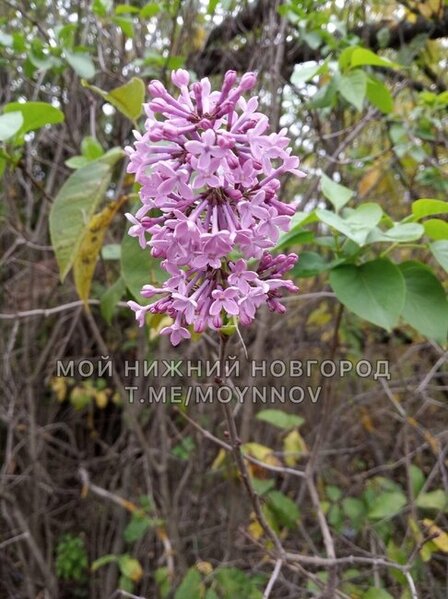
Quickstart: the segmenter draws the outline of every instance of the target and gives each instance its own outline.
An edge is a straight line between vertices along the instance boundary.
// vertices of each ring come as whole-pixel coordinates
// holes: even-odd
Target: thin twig
[[[24,318],[38,316],[48,317],[54,314],[75,308],[85,305],[85,302],[81,300],[77,300],[72,302],[51,308],[34,309],[26,311],[6,313],[0,313],[0,320],[15,320],[19,318]],[[101,300],[94,299],[87,300],[87,305],[99,305]],[[117,305],[121,307],[127,307],[127,302],[118,302]]]
[[[259,460],[248,454],[244,455],[244,459],[253,464],[272,472],[283,474],[287,474],[301,478],[305,478],[305,472],[292,468],[281,466],[275,466]],[[217,437],[202,427],[184,412],[176,408],[177,413],[183,418],[185,419],[206,438],[210,440],[222,448],[229,452],[232,452],[232,446]]]
[[[29,533],[30,532],[26,531],[8,539],[0,543],[0,549],[3,549],[9,545],[21,540],[26,539],[29,537]]]
[[[223,405],[227,424],[228,432],[231,442],[231,449],[236,465],[254,509],[256,518],[267,537],[271,539],[277,551],[278,557],[283,556],[285,552],[281,542],[277,535],[267,521],[263,513],[259,497],[255,492],[251,483],[249,474],[241,449],[241,444],[231,406],[226,403]],[[228,337],[221,335],[220,352],[219,362],[220,366],[219,371],[220,377],[224,377],[225,358],[225,350]],[[223,384],[225,378],[220,378],[216,381],[219,386]]]
[[[263,599],[267,599],[269,598],[274,585],[280,573],[283,564],[283,560],[279,558],[276,562],[275,567],[272,573],[269,581],[263,594]]]

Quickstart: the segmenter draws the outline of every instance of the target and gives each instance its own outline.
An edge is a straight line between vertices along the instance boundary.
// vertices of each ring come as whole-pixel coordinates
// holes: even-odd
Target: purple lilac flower
[[[173,324],[160,333],[169,335],[174,345],[190,337],[189,324],[200,333],[208,327],[219,329],[228,317],[238,317],[242,324],[248,325],[253,321],[257,308],[265,303],[271,310],[282,313],[285,309],[279,300],[283,292],[298,291],[293,283],[281,277],[295,265],[296,254],[272,256],[267,251],[277,243],[280,230],[287,230],[295,209],[279,200],[280,176],[288,172],[300,177],[305,175],[298,169],[299,159],[292,156],[285,128],[277,133],[268,132],[268,117],[257,111],[258,101],[256,97],[245,100],[242,95],[254,87],[256,80],[254,73],[245,73],[238,82],[235,71],[227,71],[220,90],[213,91],[207,78],[189,85],[188,71],[180,69],[172,73],[172,82],[181,91],[177,97],[171,96],[160,81],[150,82],[149,91],[153,99],[144,106],[147,117],[144,134],[135,133],[136,143],[126,149],[130,159],[128,170],[141,185],[140,194],[142,205],[135,215],[127,214],[131,224],[128,234],[138,238],[141,247],[149,246],[153,256],[160,259],[170,278],[158,289],[146,284],[142,290],[142,297],[160,296],[151,305],[145,306],[129,302],[141,327],[147,313],[164,313],[173,318]],[[255,269],[248,268],[247,261],[254,259],[259,261]]]

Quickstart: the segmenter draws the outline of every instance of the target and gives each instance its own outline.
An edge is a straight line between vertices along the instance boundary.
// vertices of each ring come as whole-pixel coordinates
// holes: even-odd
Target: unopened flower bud
[[[167,92],[164,86],[160,81],[156,80],[152,80],[148,86],[148,90],[152,97],[155,98],[163,98],[167,93]]]
[[[253,89],[256,84],[257,78],[254,72],[248,72],[243,75],[240,82],[240,89],[243,91],[248,91],[252,89]]]
[[[184,69],[176,69],[178,70],[172,72],[171,77],[173,84],[180,88],[180,87],[188,85],[190,77],[189,76],[189,72]]]

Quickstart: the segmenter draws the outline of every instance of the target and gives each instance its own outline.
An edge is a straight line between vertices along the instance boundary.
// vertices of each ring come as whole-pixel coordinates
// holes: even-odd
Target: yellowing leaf
[[[242,446],[243,453],[250,455],[256,459],[269,465],[277,466],[281,466],[281,464],[274,454],[272,449],[270,448],[254,442],[250,442],[243,445]]]
[[[375,428],[371,417],[368,411],[364,408],[361,412],[361,420],[360,420],[363,427],[367,432],[371,433],[373,432]]]
[[[448,533],[437,526],[432,520],[428,519],[424,519],[423,523],[428,529],[429,535],[437,535],[431,540],[437,547],[441,551],[448,554]]]
[[[123,575],[135,582],[138,582],[142,578],[143,574],[143,570],[138,560],[127,555],[121,555],[118,561],[120,570]]]
[[[214,471],[218,470],[222,465],[226,457],[226,453],[225,449],[221,448],[218,453],[213,462],[211,466],[211,470]]]
[[[209,562],[204,561],[200,561],[196,563],[196,568],[200,573],[205,575],[208,576],[213,572],[213,567],[211,563]]]
[[[410,529],[417,545],[421,545],[419,552],[421,558],[425,563],[431,560],[432,554],[435,549],[433,542],[428,542],[424,543],[424,536],[414,518],[409,517],[408,521]]]
[[[159,334],[162,329],[172,324],[173,320],[171,317],[164,315],[158,313],[149,315],[149,338],[151,341],[159,338]]]
[[[413,12],[409,10],[406,10],[405,13],[405,17],[407,22],[411,23],[415,23],[417,20],[417,15]]]
[[[332,320],[332,316],[328,310],[328,305],[324,302],[320,307],[312,311],[308,317],[307,324],[311,325],[315,325],[321,327],[327,324]]]
[[[377,183],[380,179],[383,173],[380,167],[374,167],[366,172],[361,179],[358,184],[358,189],[360,197],[365,197],[372,189]]]
[[[134,77],[125,84],[114,89],[108,92],[97,87],[84,82],[83,85],[96,92],[128,118],[134,122],[140,116],[144,99],[145,91],[145,85],[141,78]]]
[[[203,47],[205,40],[206,36],[206,32],[205,28],[200,25],[195,25],[193,28],[193,34],[190,39],[194,51],[195,50],[199,50]]]
[[[97,406],[99,409],[103,409],[107,406],[108,400],[108,394],[106,390],[100,390],[102,391],[98,391],[95,395],[95,402]]]
[[[110,182],[114,165],[124,156],[124,152],[119,148],[113,148],[98,159],[75,171],[67,180],[61,188],[55,198],[50,211],[49,222],[51,240],[59,268],[62,282],[70,270],[78,250],[86,227],[105,194]]]
[[[293,430],[285,436],[283,443],[283,450],[285,454],[284,460],[287,465],[292,467],[297,464],[299,457],[303,455],[307,455],[308,449],[304,440],[300,434],[297,430]]]
[[[74,260],[74,277],[76,289],[81,300],[87,303],[90,291],[91,284],[98,256],[103,244],[104,238],[109,225],[117,211],[127,200],[124,195],[120,200],[110,203],[99,213],[93,216],[88,225],[81,240],[78,251]]]
[[[251,516],[252,522],[248,525],[247,530],[248,534],[255,540],[259,540],[263,535],[263,529],[261,525],[257,519],[255,517],[253,513]]]
[[[437,456],[440,454],[441,448],[439,439],[433,436],[428,430],[424,430],[423,432],[423,436],[427,442],[430,446],[433,453]]]
[[[425,563],[430,561],[433,553],[437,552],[437,547],[433,541],[429,541],[424,543],[419,552],[420,556]]]
[[[439,15],[441,10],[442,0],[425,0],[422,2],[417,2],[416,6],[421,15],[428,19],[434,16]]]
[[[61,402],[65,400],[67,393],[67,380],[63,377],[53,377],[50,382],[50,386],[52,390],[55,394],[58,401]]]
[[[111,400],[116,405],[122,405],[122,400],[119,392],[117,391],[114,393],[113,394]]]

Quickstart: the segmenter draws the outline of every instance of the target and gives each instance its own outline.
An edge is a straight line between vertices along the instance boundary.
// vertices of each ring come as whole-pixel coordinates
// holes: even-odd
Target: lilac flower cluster
[[[235,71],[226,72],[221,90],[213,91],[207,78],[189,85],[189,73],[181,69],[172,73],[172,83],[181,90],[177,98],[172,97],[160,81],[150,82],[149,91],[153,99],[144,106],[147,118],[144,136],[135,131],[135,147],[126,148],[130,160],[128,169],[141,185],[140,196],[142,205],[135,215],[126,214],[132,224],[129,234],[138,238],[142,248],[150,247],[153,256],[162,260],[161,266],[171,277],[159,288],[146,284],[140,294],[146,298],[159,296],[152,304],[143,306],[131,301],[129,305],[142,327],[147,312],[168,314],[174,322],[160,332],[169,335],[173,346],[190,337],[189,324],[199,333],[209,327],[219,330],[229,317],[237,317],[243,325],[250,325],[258,307],[265,303],[273,311],[282,313],[286,310],[279,300],[283,292],[298,291],[293,282],[281,278],[298,261],[295,254],[272,256],[266,251],[277,243],[280,230],[287,230],[295,209],[279,200],[280,176],[286,172],[304,176],[297,168],[300,160],[292,156],[285,130],[268,134],[269,119],[257,110],[258,102],[256,96],[247,101],[241,96],[255,86],[256,76],[248,72],[238,81]],[[255,270],[249,267],[248,260],[258,260]]]

